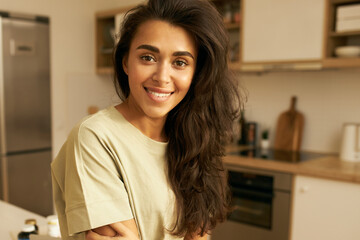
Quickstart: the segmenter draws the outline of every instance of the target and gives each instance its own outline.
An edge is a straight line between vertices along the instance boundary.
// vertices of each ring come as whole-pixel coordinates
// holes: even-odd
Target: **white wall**
[[[342,124],[346,122],[360,122],[360,69],[356,70],[332,70],[312,72],[289,72],[267,73],[261,75],[251,74],[239,74],[240,83],[248,90],[248,101],[246,105],[245,114],[247,119],[258,122],[262,127],[271,128],[270,136],[271,142],[274,139],[275,129],[277,119],[280,113],[289,109],[290,105],[290,98],[294,95],[298,97],[297,105],[297,109],[304,114],[305,120],[302,149],[323,152],[338,152],[340,148]]]
[[[0,0],[0,10],[49,16],[50,20],[51,72],[53,147],[53,155],[56,155],[64,141],[72,125],[82,117],[86,115],[86,110],[88,105],[93,104],[103,107],[116,101],[112,86],[112,80],[110,76],[99,76],[95,74],[95,55],[94,51],[95,41],[95,11],[104,10],[140,3],[142,1],[136,0],[128,1],[122,0],[15,0]]]

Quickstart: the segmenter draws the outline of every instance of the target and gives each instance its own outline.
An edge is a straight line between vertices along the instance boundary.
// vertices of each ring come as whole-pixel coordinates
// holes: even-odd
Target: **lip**
[[[167,93],[172,93],[175,91],[163,89],[154,87],[144,87],[146,91],[147,90],[148,90],[152,92],[160,93],[169,94]]]
[[[144,87],[144,89],[146,92],[146,93],[151,100],[157,103],[162,103],[167,101],[171,97],[174,92],[175,91],[171,91],[163,89],[148,87]],[[163,95],[169,94],[166,96],[160,96],[161,94]]]

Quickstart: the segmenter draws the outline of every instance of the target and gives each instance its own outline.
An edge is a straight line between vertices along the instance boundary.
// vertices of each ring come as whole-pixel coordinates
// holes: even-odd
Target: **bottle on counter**
[[[22,229],[22,230],[18,235],[18,240],[30,240],[30,234],[36,234],[35,232],[36,230],[34,225],[30,224],[25,224]]]
[[[25,224],[33,225],[35,228],[35,233],[38,234],[39,234],[39,228],[37,224],[36,219],[26,219],[25,222]]]
[[[246,145],[253,147],[256,147],[257,145],[257,123],[255,122],[247,122],[246,125],[246,129],[247,133],[246,138]]]
[[[246,145],[247,143],[247,131],[245,115],[243,109],[241,112],[241,116],[239,120],[240,130],[240,138],[238,142],[239,145]]]

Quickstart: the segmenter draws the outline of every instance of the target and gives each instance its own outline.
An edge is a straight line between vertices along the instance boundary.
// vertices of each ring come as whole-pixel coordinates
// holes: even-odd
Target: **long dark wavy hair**
[[[160,20],[181,27],[189,32],[194,38],[198,47],[198,55],[195,73],[189,90],[184,99],[173,109],[168,114],[165,125],[165,132],[169,140],[167,148],[168,174],[169,181],[176,197],[176,205],[177,217],[173,228],[169,230],[174,235],[183,236],[187,234],[196,235],[203,235],[213,228],[220,222],[225,220],[229,209],[229,193],[222,163],[222,158],[224,154],[224,144],[228,142],[232,133],[232,125],[240,110],[240,99],[235,78],[228,69],[228,36],[222,22],[222,17],[208,0],[149,0],[146,5],[140,5],[127,13],[122,25],[120,38],[114,53],[115,77],[115,83],[118,94],[123,101],[129,96],[130,92],[128,77],[124,71],[122,64],[123,59],[129,51],[131,42],[139,26],[148,20]]]

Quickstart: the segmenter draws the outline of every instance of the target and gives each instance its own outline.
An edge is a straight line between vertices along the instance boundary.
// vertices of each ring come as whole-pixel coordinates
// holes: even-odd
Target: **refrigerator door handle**
[[[2,159],[1,157],[1,172],[0,174],[1,178],[1,182],[2,186],[1,187],[2,191],[0,194],[0,196],[2,196],[1,200],[8,202],[9,200],[8,176],[8,164],[7,157],[3,157]]]
[[[8,200],[8,191],[7,184],[8,186],[7,169],[7,160],[5,155],[6,151],[5,127],[4,94],[4,82],[3,59],[3,38],[2,19],[0,15],[0,178],[1,182],[0,183],[3,186],[0,186],[0,199],[2,199],[6,201]]]
[[[33,56],[35,53],[35,44],[31,42],[19,42],[14,39],[11,39],[10,42],[10,55],[13,56]]]
[[[3,31],[2,26],[3,26],[2,22],[2,18],[0,16],[0,156],[5,156],[6,150],[6,145],[5,118],[5,114],[4,93],[4,78],[3,59],[3,47],[2,49],[3,43]]]

